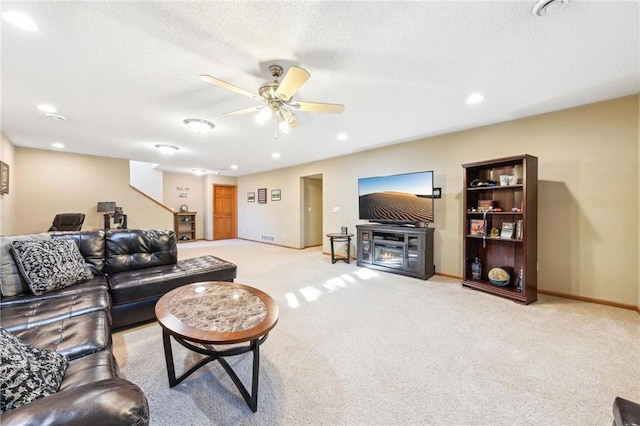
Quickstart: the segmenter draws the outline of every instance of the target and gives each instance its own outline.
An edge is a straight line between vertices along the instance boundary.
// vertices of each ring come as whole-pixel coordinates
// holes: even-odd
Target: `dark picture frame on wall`
[[[259,188],[258,191],[258,203],[267,203],[267,189],[265,188]]]
[[[1,161],[0,162],[0,194],[9,194],[9,165]]]
[[[275,189],[271,191],[271,200],[274,201],[280,201],[281,199],[281,190],[279,189]]]
[[[247,201],[250,202],[255,202],[255,192],[248,192],[247,195]]]

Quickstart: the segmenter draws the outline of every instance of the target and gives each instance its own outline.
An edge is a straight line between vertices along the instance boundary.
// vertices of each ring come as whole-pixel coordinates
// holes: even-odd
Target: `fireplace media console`
[[[357,225],[357,265],[370,268],[414,277],[426,280],[435,274],[433,255],[434,229],[413,227],[368,224],[366,225]]]

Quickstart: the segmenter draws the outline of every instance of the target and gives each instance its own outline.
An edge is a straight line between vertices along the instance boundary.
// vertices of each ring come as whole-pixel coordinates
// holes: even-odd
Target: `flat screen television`
[[[361,178],[358,179],[359,213],[360,220],[367,220],[371,222],[390,224],[423,226],[434,221],[433,208],[433,171],[428,171],[417,172],[384,176]]]

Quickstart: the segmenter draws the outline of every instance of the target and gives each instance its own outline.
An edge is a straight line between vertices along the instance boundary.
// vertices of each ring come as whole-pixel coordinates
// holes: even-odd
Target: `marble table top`
[[[261,323],[267,315],[267,306],[259,297],[246,290],[225,285],[186,286],[175,293],[169,302],[168,309],[170,313],[186,325],[202,330],[217,332],[235,332],[249,329]]]

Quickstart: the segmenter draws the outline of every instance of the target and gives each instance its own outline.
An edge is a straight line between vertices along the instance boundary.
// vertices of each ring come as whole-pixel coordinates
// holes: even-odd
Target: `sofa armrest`
[[[0,421],[3,426],[16,425],[140,425],[149,425],[149,411],[147,399],[140,388],[134,384],[122,378],[111,378],[61,391],[55,394],[38,399],[28,404],[9,411],[1,415]]]

